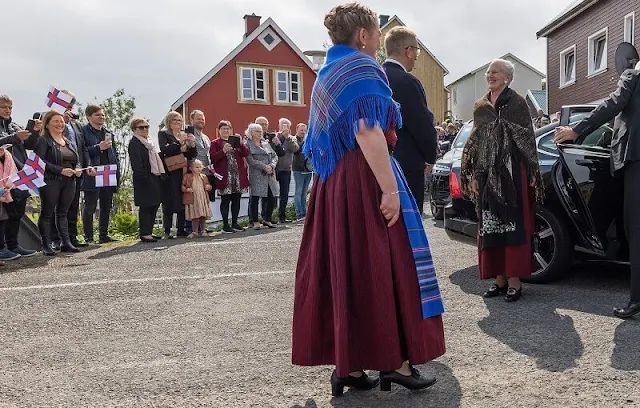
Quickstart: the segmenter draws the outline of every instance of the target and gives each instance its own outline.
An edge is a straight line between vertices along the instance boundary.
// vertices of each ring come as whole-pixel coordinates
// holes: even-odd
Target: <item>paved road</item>
[[[479,294],[490,284],[476,279],[474,248],[448,241],[442,229],[426,221],[447,310],[445,318],[448,351],[445,356],[420,368],[437,375],[439,382],[426,392],[413,393],[395,387],[392,392],[347,392],[343,398],[331,399],[329,384],[330,367],[303,368],[290,365],[290,329],[294,271],[302,226],[292,225],[272,231],[253,232],[188,241],[182,240],[124,247],[105,247],[51,260],[40,256],[4,267],[0,276],[0,407],[60,406],[77,407],[192,407],[480,407],[611,407],[640,406],[640,319],[623,322],[611,316],[612,305],[625,303],[629,278],[627,271],[597,267],[578,268],[563,282],[545,286],[526,286],[522,300],[510,306],[499,299],[484,301]]]

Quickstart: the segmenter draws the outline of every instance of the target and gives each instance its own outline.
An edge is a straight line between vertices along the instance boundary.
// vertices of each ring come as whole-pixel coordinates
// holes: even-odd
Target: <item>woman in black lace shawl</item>
[[[541,202],[544,194],[540,176],[533,126],[528,107],[523,97],[509,88],[514,72],[513,63],[503,60],[494,60],[489,66],[486,75],[489,93],[474,104],[474,127],[463,151],[461,182],[463,192],[475,202],[479,220],[478,233],[479,270],[482,279],[496,278],[496,283],[483,295],[486,297],[504,296],[507,302],[519,300],[522,292],[520,278],[530,276],[534,267],[531,244],[534,231],[535,202]]]

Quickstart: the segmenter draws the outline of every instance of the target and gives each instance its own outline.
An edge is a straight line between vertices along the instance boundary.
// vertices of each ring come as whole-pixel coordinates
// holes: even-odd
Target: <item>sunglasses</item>
[[[150,126],[148,125],[140,125],[142,126],[137,126],[137,129],[149,129]]]

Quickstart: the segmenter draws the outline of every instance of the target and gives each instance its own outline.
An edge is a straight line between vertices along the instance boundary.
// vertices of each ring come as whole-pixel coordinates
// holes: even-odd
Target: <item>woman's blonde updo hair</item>
[[[328,33],[333,44],[350,45],[357,30],[364,28],[368,30],[372,30],[378,26],[378,18],[376,13],[366,6],[357,2],[350,2],[335,7],[325,15],[324,24],[328,31]]]

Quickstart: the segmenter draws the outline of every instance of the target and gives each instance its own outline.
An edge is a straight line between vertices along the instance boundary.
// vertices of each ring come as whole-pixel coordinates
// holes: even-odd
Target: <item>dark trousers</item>
[[[41,209],[40,217],[38,223],[41,236],[44,242],[51,242],[51,228],[52,220],[55,214],[55,220],[60,237],[63,242],[70,240],[68,225],[67,215],[71,204],[74,198],[76,190],[76,181],[75,177],[65,177],[61,180],[48,180],[46,185],[40,189]]]
[[[164,203],[162,204],[163,210],[163,225],[165,234],[170,234],[173,223],[173,214],[169,206]],[[183,207],[182,209],[176,213],[177,217],[176,226],[178,235],[185,235],[185,211]]]
[[[68,211],[67,216],[69,235],[71,240],[73,241],[77,239],[77,229],[79,210],[79,205],[81,189],[81,184],[80,179],[76,179],[76,191]],[[59,233],[56,225],[55,220],[52,219],[51,226],[51,235],[52,241],[60,241]]]
[[[631,274],[631,302],[640,302],[640,198],[640,161],[630,161],[625,164],[624,179],[624,219],[625,231],[629,245],[630,264]]]
[[[6,245],[6,241],[5,237],[6,231],[6,220],[2,220],[1,222],[0,220],[0,249],[3,249]]]
[[[264,220],[266,216],[267,201],[267,197],[262,197],[261,199],[262,203],[262,210],[260,214],[261,215]],[[248,219],[253,220],[252,208],[251,199],[249,199],[248,204]],[[274,207],[275,209],[275,203],[274,205],[273,209]]]
[[[240,209],[241,193],[234,193],[221,196],[221,202],[220,207],[221,215],[223,222],[224,226],[229,226],[228,220],[229,210],[231,207],[232,225],[237,225],[238,221],[238,217]]]
[[[94,233],[93,222],[96,209],[99,201],[100,208],[99,225],[99,238],[102,239],[107,238],[111,208],[113,200],[114,190],[110,188],[100,188],[95,191],[85,191],[84,196],[84,208],[82,217],[85,240],[88,241],[93,241]]]
[[[424,188],[425,179],[425,175],[424,171],[412,171],[410,172],[405,172],[404,174],[408,184],[410,190],[415,199],[417,204],[418,210],[422,213],[423,209],[425,193]]]
[[[29,195],[22,192],[14,195],[19,198],[9,203],[4,203],[5,209],[7,212],[8,218],[6,221],[4,238],[5,236],[6,246],[10,249],[18,248],[18,236],[21,220],[25,215],[27,200]],[[12,191],[18,191],[17,189]]]
[[[284,222],[286,218],[286,207],[287,207],[290,189],[291,175],[292,175],[291,171],[279,171],[277,174],[277,178],[279,182],[279,186],[280,192],[279,196],[278,211],[279,219]]]
[[[262,199],[263,221],[271,222],[272,215],[275,205],[275,198],[270,188],[269,187],[268,193],[268,197]],[[252,222],[258,222],[258,204],[261,197],[257,196],[251,196],[251,208]]]
[[[138,216],[139,220],[139,237],[152,235],[153,231],[153,227],[155,222],[157,211],[159,207],[159,204],[152,206],[144,206],[139,208],[139,212]]]

